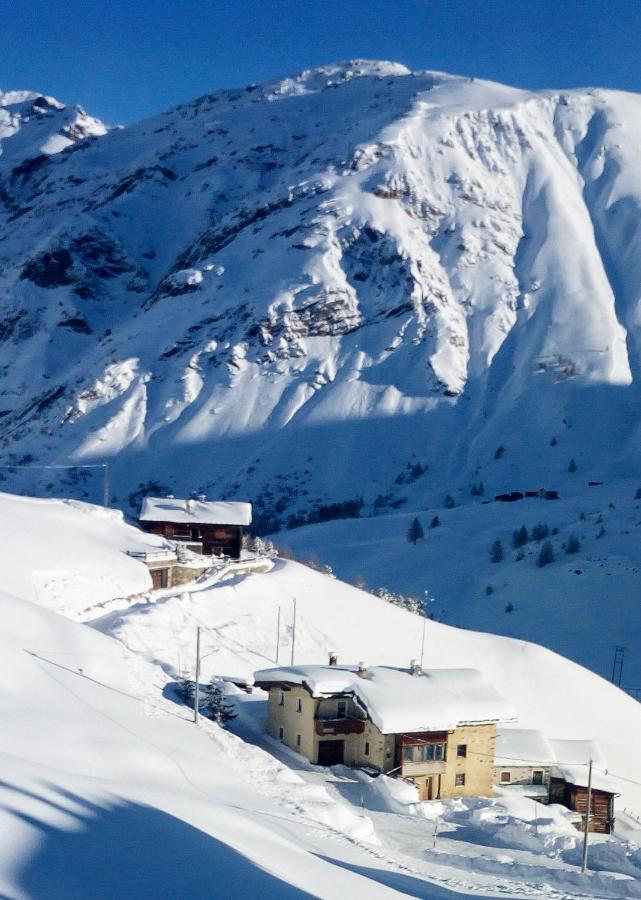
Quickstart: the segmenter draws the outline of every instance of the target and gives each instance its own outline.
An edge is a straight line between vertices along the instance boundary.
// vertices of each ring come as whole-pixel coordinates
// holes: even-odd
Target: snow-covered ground
[[[179,672],[193,669],[196,625],[201,625],[203,680],[214,675],[246,678],[256,669],[291,660],[294,597],[297,611],[295,662],[324,662],[329,648],[344,662],[358,660],[404,666],[420,649],[423,620],[366,593],[295,562],[278,560],[268,574],[234,575],[222,582],[193,585],[178,594],[161,590],[128,602],[116,598],[141,586],[141,564],[130,559],[110,583],[106,577],[132,542],[149,540],[111,512],[81,504],[0,496],[3,521],[21,522],[2,561],[3,574],[15,566],[22,573],[0,595],[0,699],[2,775],[0,893],[12,900],[174,896],[207,897],[215,890],[227,896],[392,897],[402,894],[439,900],[456,896],[578,898],[641,898],[638,824],[619,812],[620,831],[613,841],[593,840],[591,873],[580,876],[578,837],[562,811],[508,798],[419,805],[387,779],[376,782],[343,769],[334,772],[313,766],[263,736],[264,695],[233,692],[239,714],[232,735],[205,720],[195,729],[190,710],[176,702],[172,684]],[[557,737],[597,739],[621,791],[620,808],[641,809],[641,722],[636,701],[577,665],[535,645],[427,622],[426,661],[433,667],[479,667],[516,710],[520,724]],[[34,604],[33,583],[41,549],[48,554],[48,568],[78,575],[56,590],[40,591]],[[87,565],[103,589],[86,608],[80,602]],[[281,627],[278,652],[276,628],[279,608]],[[105,614],[104,592],[113,593]],[[81,623],[58,614],[62,608]]]
[[[603,676],[611,679],[615,646],[626,646],[621,685],[641,692],[641,632],[637,626],[639,593],[641,589],[641,501],[635,498],[640,482],[630,479],[590,487],[577,473],[574,488],[553,502],[534,498],[511,503],[483,502],[488,496],[474,498],[462,492],[455,494],[456,507],[447,510],[442,503],[408,512],[330,522],[272,535],[273,539],[302,559],[313,557],[332,566],[337,576],[350,582],[363,578],[371,590],[381,586],[422,599],[428,591],[430,613],[445,623],[536,641],[584,665]],[[538,523],[548,525],[555,561],[541,569],[536,564],[543,542],[530,540],[520,551],[511,546],[514,532],[525,524],[529,534]],[[425,534],[415,545],[407,541],[408,527],[417,515]],[[501,541],[505,559],[492,563],[489,553],[495,540]],[[578,552],[569,555],[563,550],[572,534],[580,541]],[[436,516],[440,525],[428,527]]]

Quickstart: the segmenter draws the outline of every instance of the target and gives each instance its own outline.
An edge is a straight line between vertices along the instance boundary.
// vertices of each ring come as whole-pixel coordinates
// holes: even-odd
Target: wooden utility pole
[[[297,602],[295,597],[293,603],[293,621],[292,634],[291,657],[291,666],[294,666],[295,648],[296,630]]]
[[[421,646],[420,663],[421,669],[423,668],[424,656],[425,637],[426,629],[426,620],[427,619],[423,618],[423,624],[422,639]]]
[[[198,726],[199,708],[199,690],[200,668],[200,626],[197,626],[196,647],[195,679],[194,702],[194,723]]]
[[[588,857],[588,838],[590,817],[592,788],[592,759],[589,760],[587,794],[587,802],[584,829],[584,836],[581,872],[585,873],[587,867]]]
[[[105,462],[102,466],[103,470],[103,506],[108,508],[109,504],[109,464]]]

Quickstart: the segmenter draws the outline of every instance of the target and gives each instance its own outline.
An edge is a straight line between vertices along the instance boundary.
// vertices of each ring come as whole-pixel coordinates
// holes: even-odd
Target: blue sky
[[[238,86],[296,72],[302,68],[353,57],[394,59],[416,69],[435,69],[493,79],[528,88],[596,85],[641,91],[641,0],[484,0],[242,0],[39,0],[0,0],[0,88],[29,88],[48,93],[66,102],[78,102],[111,124],[128,122],[221,87]]]

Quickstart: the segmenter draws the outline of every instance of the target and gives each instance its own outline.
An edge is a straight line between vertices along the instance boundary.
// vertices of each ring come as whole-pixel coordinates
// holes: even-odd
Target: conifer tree
[[[418,518],[414,518],[408,530],[407,535],[407,540],[415,545],[416,545],[417,541],[424,537],[424,533],[423,528]]]
[[[552,545],[550,541],[546,541],[542,546],[537,561],[537,567],[543,567],[553,562],[554,562],[554,553]]]
[[[222,683],[213,677],[206,689],[204,701],[205,714],[208,718],[224,727],[237,716],[232,703],[226,699]]]
[[[440,526],[440,521],[438,515],[435,515],[432,519],[429,525],[430,529],[435,528]]]
[[[178,679],[176,691],[179,697],[185,705],[193,707],[195,696],[195,682],[191,677],[189,672],[181,672]]]
[[[566,545],[565,550],[567,554],[573,554],[577,553],[580,549],[580,542],[578,538],[575,534],[571,534],[568,539]]]
[[[490,561],[493,563],[497,563],[501,562],[504,558],[504,552],[503,547],[501,541],[497,539],[492,545],[490,552]]]

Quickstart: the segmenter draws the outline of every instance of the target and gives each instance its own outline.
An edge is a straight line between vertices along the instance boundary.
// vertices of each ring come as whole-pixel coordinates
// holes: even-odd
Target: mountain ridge
[[[482,476],[492,491],[573,484],[548,448],[553,436],[587,473],[636,472],[638,367],[637,306],[641,272],[636,261],[641,183],[632,162],[641,134],[635,123],[639,96],[597,89],[533,92],[441,73],[413,73],[396,63],[356,60],[305,71],[294,77],[210,94],[142,122],[83,141],[46,158],[30,157],[1,178],[5,225],[0,245],[4,324],[0,333],[0,397],[3,463],[112,462],[115,504],[134,507],[145,486],[252,496],[265,529],[280,526],[323,506],[344,502],[425,504]],[[395,480],[417,460],[426,472],[399,498]],[[14,472],[6,488],[42,490],[41,482]],[[493,459],[499,444],[509,449],[500,464]]]

